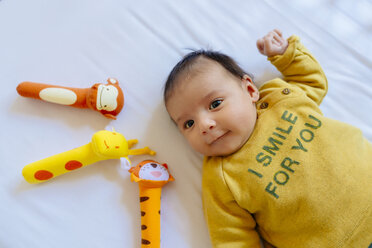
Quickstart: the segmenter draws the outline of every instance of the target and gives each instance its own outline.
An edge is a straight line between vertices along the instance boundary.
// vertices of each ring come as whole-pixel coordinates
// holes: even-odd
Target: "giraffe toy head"
[[[145,186],[152,187],[161,187],[170,181],[174,181],[174,179],[169,172],[167,164],[162,164],[152,160],[144,160],[136,166],[129,169],[131,176],[132,181],[138,182]]]
[[[95,84],[91,87],[87,96],[87,104],[90,108],[99,112],[106,117],[110,118],[115,119],[122,109],[124,105],[124,95],[122,89],[121,89],[117,80],[113,78],[110,78],[107,80],[108,84]]]
[[[127,157],[129,153],[129,148],[128,143],[125,137],[121,134],[114,131],[102,130],[95,133],[92,138],[92,145],[95,152],[100,155],[107,158],[114,158]]]

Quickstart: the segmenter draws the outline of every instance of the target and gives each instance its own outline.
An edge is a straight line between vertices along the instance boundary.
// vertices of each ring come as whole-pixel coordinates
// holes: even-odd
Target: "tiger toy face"
[[[162,165],[158,163],[150,162],[145,164],[140,168],[139,173],[139,178],[146,179],[144,180],[163,181],[167,181],[169,178],[169,174],[166,168]]]
[[[166,164],[161,164],[157,162],[150,160],[145,160],[137,165],[137,166],[130,169],[131,174],[132,173],[137,177],[144,180],[161,181],[167,181],[170,179],[170,175]]]

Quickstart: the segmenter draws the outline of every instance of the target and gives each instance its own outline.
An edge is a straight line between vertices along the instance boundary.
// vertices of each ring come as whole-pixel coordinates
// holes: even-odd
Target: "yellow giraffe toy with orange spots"
[[[161,164],[152,160],[144,160],[135,167],[130,168],[132,182],[133,181],[137,182],[139,186],[141,215],[141,223],[142,237],[141,248],[160,248],[160,210],[161,206],[160,202],[161,196],[161,188],[170,181],[174,181],[174,179],[168,170],[168,166],[165,164]]]
[[[144,154],[155,155],[154,151],[147,147],[139,149],[134,149],[130,150],[131,147],[139,141],[135,139],[127,141],[123,135],[117,132],[113,131],[102,130],[94,134],[91,141],[87,144],[69,151],[64,152],[29,164],[24,167],[22,173],[26,181],[30,183],[40,183],[60,175],[85,166],[102,160],[113,159],[124,159],[131,163],[127,155],[139,155]]]

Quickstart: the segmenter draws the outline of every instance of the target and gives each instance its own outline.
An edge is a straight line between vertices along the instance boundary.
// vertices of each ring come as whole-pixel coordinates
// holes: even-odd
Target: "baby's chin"
[[[219,146],[211,147],[201,153],[205,156],[221,156],[225,157],[233,154],[240,150],[246,143],[249,137],[247,138],[242,138],[240,137],[237,139],[233,137],[229,137],[230,140],[226,140],[226,142],[223,142],[218,145]]]
[[[243,143],[244,144],[232,145],[226,146],[219,149],[212,149],[209,151],[204,151],[204,156],[214,156],[212,157],[221,156],[228,156],[233,154],[239,150],[245,144]]]

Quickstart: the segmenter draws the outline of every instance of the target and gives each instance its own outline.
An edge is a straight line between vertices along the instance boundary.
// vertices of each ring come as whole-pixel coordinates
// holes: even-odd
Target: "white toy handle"
[[[120,158],[121,164],[121,168],[127,171],[131,168],[131,164],[130,160],[126,157],[122,157]]]

